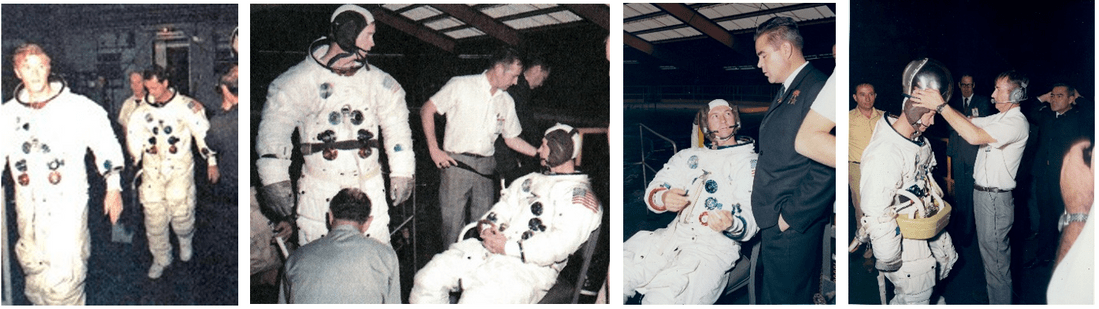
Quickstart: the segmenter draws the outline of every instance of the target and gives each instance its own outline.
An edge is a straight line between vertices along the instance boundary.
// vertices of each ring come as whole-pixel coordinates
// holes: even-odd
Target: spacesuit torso
[[[172,89],[173,97],[163,104],[142,104],[133,111],[127,125],[127,147],[133,157],[143,162],[144,173],[158,174],[162,177],[184,177],[193,178],[193,156],[191,152],[192,139],[197,145],[201,156],[208,159],[214,153],[207,145],[205,139],[209,124],[201,104],[189,97],[176,93]]]
[[[758,155],[753,150],[750,142],[716,149],[700,148],[691,148],[680,151],[654,177],[646,191],[650,193],[659,188],[680,188],[687,191],[690,202],[669,225],[668,229],[674,229],[675,233],[690,237],[701,236],[718,246],[739,246],[735,240],[749,240],[758,229],[752,215],[751,202],[752,185]],[[733,213],[734,226],[743,226],[738,232],[727,235],[715,232],[707,226],[706,217],[708,213],[717,210],[726,210]],[[646,199],[646,203],[650,210],[657,213],[664,212],[654,208],[653,201]]]
[[[870,142],[863,154],[863,176],[861,181],[862,209],[864,213],[863,224],[869,234],[874,254],[880,265],[900,263],[899,270],[882,272],[898,287],[898,295],[892,302],[905,303],[927,303],[933,286],[937,261],[943,278],[957,259],[949,234],[945,231],[935,238],[925,240],[902,238],[894,216],[914,217],[919,207],[911,206],[896,211],[894,206],[899,205],[898,193],[905,191],[924,201],[932,201],[932,194],[941,196],[941,192],[934,188],[931,171],[937,163],[927,139],[921,136],[915,142],[900,135],[890,124],[898,119],[884,116],[877,124]]]
[[[84,159],[89,148],[95,154],[95,168],[107,177],[108,187],[119,188],[119,174],[124,163],[121,151],[110,125],[106,112],[97,104],[82,96],[72,93],[59,82],[50,84],[61,93],[38,110],[14,100],[9,101],[0,108],[0,120],[3,128],[0,149],[5,157],[15,183],[16,213],[19,237],[15,247],[15,253],[27,277],[26,295],[34,304],[84,304],[83,285],[90,246],[87,225],[89,189]]]
[[[299,149],[303,155],[302,177],[298,182],[298,221],[304,237],[302,244],[321,237],[327,230],[324,224],[329,199],[342,188],[358,187],[370,197],[374,222],[366,233],[388,245],[388,210],[378,157],[381,150],[387,151],[391,177],[412,177],[414,173],[414,158],[404,89],[390,75],[370,64],[350,76],[337,75],[309,58],[284,73],[270,85],[266,103],[256,139],[256,149],[260,157],[256,164],[262,183],[266,185],[289,180],[290,157],[295,145],[291,144],[291,134],[297,129],[300,137]],[[314,51],[314,57],[324,54],[327,46]],[[379,128],[384,137],[385,145],[379,144]]]

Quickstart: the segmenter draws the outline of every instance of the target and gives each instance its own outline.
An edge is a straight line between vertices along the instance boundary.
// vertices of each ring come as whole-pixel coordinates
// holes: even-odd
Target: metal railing
[[[623,97],[628,102],[638,102],[632,104],[652,103],[667,100],[710,100],[716,98],[723,98],[729,100],[754,101],[768,102],[778,90],[779,85],[662,85],[660,86],[627,86],[623,88]]]
[[[657,170],[647,162],[647,159],[651,154],[649,150],[645,147],[646,143],[645,131],[649,132],[653,135],[669,143],[672,147],[672,153],[673,155],[678,152],[678,148],[675,142],[669,138],[662,135],[654,130],[643,124],[638,124],[639,128],[639,140],[641,147],[641,160],[635,164],[641,165],[643,181],[642,182],[643,190],[649,180],[648,175],[650,169],[654,175],[654,177]]]

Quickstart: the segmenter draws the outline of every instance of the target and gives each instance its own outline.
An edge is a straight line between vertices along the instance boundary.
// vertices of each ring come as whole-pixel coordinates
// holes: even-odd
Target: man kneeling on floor
[[[280,303],[400,304],[401,300],[400,277],[396,253],[391,247],[365,235],[373,220],[371,214],[371,202],[365,193],[355,188],[344,188],[331,199],[328,215],[329,230],[328,234],[300,248],[288,257],[285,266],[285,281],[279,295]]]
[[[462,289],[459,303],[534,303],[539,301],[555,283],[559,272],[564,268],[569,256],[579,248],[600,225],[602,217],[601,205],[594,195],[587,175],[577,172],[575,160],[579,153],[580,137],[577,130],[567,125],[558,124],[546,131],[538,154],[549,172],[528,174],[515,180],[511,186],[503,190],[501,198],[476,225],[479,237],[465,239],[450,246],[448,250],[437,255],[416,274],[409,301],[413,303],[448,303],[451,290]]]
[[[644,295],[642,304],[712,304],[721,296],[728,281],[729,273],[739,258],[740,242],[750,240],[759,229],[752,214],[751,199],[757,157],[751,137],[737,138],[736,133],[740,126],[739,115],[725,100],[713,100],[697,116],[695,122],[712,144],[707,148],[690,148],[679,152],[657,173],[647,189],[645,202],[651,211],[658,213],[667,211],[678,212],[677,218],[665,228],[637,233],[623,244],[624,298],[632,297],[636,292]]]

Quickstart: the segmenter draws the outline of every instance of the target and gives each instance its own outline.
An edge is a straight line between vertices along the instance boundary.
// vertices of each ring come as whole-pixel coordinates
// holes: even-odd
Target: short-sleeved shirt
[[[856,107],[849,112],[849,162],[861,162],[863,152],[869,143],[875,128],[877,122],[881,119],[884,112],[873,107],[869,118],[865,117]]]
[[[832,74],[827,80],[823,87],[813,102],[811,109],[834,123],[836,122],[836,113],[835,109],[836,103],[836,95],[835,74]]]
[[[973,118],[972,123],[989,134],[996,142],[983,145],[979,148],[974,170],[975,185],[997,188],[1005,190],[1015,189],[1016,183],[1016,177],[1028,136],[1029,124],[1019,108],[1013,108],[1007,111],[984,117]]]
[[[435,105],[439,114],[446,116],[447,120],[442,150],[455,153],[466,153],[484,156],[494,155],[494,143],[497,137],[502,135],[506,138],[518,137],[522,130],[514,108],[514,101],[504,89],[496,89],[495,94],[491,92],[492,87],[485,72],[481,74],[454,77],[435,94],[430,99]]]

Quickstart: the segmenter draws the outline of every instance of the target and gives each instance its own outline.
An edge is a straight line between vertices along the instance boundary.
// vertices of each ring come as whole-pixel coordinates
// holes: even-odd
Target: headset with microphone
[[[329,40],[335,43],[338,47],[345,51],[334,56],[326,63],[322,63],[323,66],[335,71],[348,71],[353,72],[361,68],[369,69],[366,57],[366,50],[355,44],[360,33],[368,27],[374,20],[372,14],[364,8],[356,5],[349,4],[339,7],[333,14],[330,21]],[[355,64],[350,68],[341,70],[334,69],[333,66],[336,62],[347,57],[354,57]],[[311,44],[314,45],[324,40],[320,39]],[[315,49],[311,46],[310,51]]]

